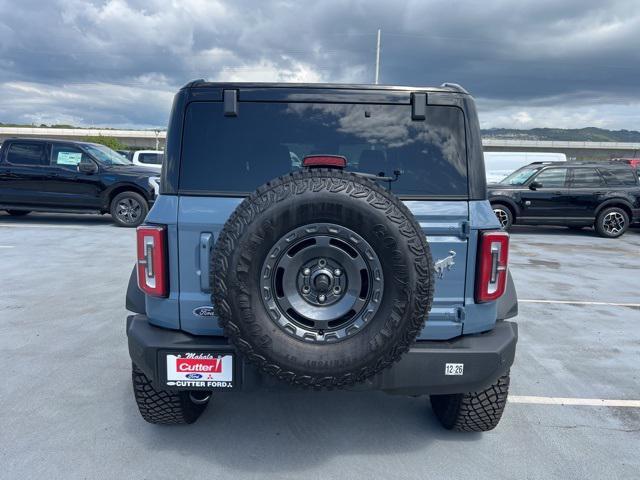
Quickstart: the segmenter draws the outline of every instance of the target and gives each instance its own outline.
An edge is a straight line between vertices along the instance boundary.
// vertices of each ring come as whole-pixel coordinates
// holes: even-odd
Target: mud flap
[[[505,293],[497,300],[497,320],[503,320],[515,317],[518,313],[518,303],[516,289],[510,273],[509,271]]]
[[[136,268],[134,265],[129,281],[126,296],[126,300],[125,305],[126,309],[132,312],[142,314],[146,314],[145,298],[144,293],[139,288],[137,282],[137,275]]]

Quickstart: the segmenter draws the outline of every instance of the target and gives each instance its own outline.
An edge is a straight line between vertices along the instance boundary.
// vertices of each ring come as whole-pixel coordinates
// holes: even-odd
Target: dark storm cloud
[[[61,121],[86,125],[151,126],[165,124],[171,96],[177,87],[194,78],[253,80],[369,82],[373,79],[376,29],[382,27],[381,81],[390,84],[439,84],[446,80],[461,83],[478,98],[484,125],[555,126],[597,125],[640,129],[639,100],[640,51],[637,37],[640,30],[640,4],[636,1],[502,1],[498,0],[430,2],[322,1],[317,2],[245,0],[231,2],[114,0],[90,3],[71,0],[33,2],[0,0],[0,121],[42,122]]]

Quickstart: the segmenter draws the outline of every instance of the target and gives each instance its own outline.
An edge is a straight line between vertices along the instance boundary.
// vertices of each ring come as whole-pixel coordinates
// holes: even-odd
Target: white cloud
[[[517,126],[524,127],[531,123],[532,119],[531,115],[526,111],[520,111],[512,115],[513,120]]]
[[[288,64],[287,66],[282,66],[266,59],[263,59],[257,62],[235,66],[224,66],[214,78],[218,81],[259,82],[283,82],[312,83],[323,82],[322,76],[310,65],[290,59],[286,59]]]
[[[73,84],[58,86],[43,84],[19,82],[8,82],[0,84],[0,98],[11,98],[10,104],[4,106],[13,122],[32,124],[69,124],[79,126],[91,126],[131,128],[165,128],[175,89],[162,83],[152,83],[150,76],[140,78],[138,84],[118,85],[106,83]],[[157,118],[158,122],[148,122],[146,118]]]

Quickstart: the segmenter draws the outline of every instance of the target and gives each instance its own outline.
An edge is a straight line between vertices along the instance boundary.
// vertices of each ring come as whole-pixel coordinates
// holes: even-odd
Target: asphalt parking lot
[[[197,424],[185,427],[160,427],[143,423],[133,400],[125,332],[124,294],[134,258],[135,231],[114,227],[109,217],[34,214],[20,219],[0,214],[0,349],[5,370],[0,387],[0,478],[49,478],[399,478],[638,478],[640,467],[640,408],[630,407],[548,405],[544,399],[563,397],[579,399],[640,400],[640,308],[640,247],[640,229],[634,229],[618,240],[600,239],[590,230],[575,232],[562,228],[518,228],[512,234],[511,268],[520,300],[520,338],[510,391],[514,398],[497,429],[486,434],[462,434],[443,430],[432,416],[427,399],[394,397],[378,393],[326,392],[227,394],[217,396]]]

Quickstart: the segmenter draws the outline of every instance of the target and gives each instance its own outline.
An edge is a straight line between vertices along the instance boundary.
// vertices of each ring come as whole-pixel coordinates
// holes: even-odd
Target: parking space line
[[[640,400],[624,400],[602,399],[580,398],[549,397],[535,396],[526,396],[508,395],[508,402],[512,403],[527,404],[574,406],[588,406],[611,407],[636,408],[640,408]]]
[[[606,302],[581,301],[567,300],[549,300],[527,299],[518,299],[518,303],[531,303],[554,304],[564,304],[583,305],[606,306],[620,306],[625,307],[640,308],[640,303],[628,303]]]
[[[0,249],[8,249],[15,248],[15,246],[7,245],[0,245]]]
[[[101,226],[107,226],[105,225],[93,225],[80,226],[66,225],[44,224],[0,224],[0,228],[4,227],[13,228],[43,228],[66,229],[77,229],[75,230],[90,229],[88,228],[94,229]]]

